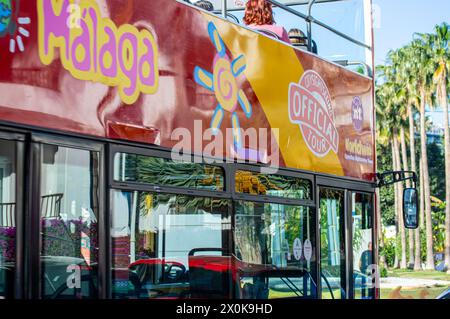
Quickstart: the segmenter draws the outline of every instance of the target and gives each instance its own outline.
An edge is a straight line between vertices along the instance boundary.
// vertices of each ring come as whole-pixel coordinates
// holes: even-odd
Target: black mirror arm
[[[376,178],[377,180],[376,185],[378,188],[381,187],[388,186],[396,183],[401,182],[408,180],[412,180],[413,182],[413,188],[416,188],[417,182],[417,176],[416,172],[412,171],[387,171],[389,172],[378,173],[376,174]]]

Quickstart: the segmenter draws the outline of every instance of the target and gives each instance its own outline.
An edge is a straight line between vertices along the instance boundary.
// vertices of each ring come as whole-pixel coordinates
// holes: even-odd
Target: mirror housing
[[[417,188],[405,188],[403,194],[403,213],[404,227],[408,229],[417,229],[419,225],[418,199],[417,192]]]

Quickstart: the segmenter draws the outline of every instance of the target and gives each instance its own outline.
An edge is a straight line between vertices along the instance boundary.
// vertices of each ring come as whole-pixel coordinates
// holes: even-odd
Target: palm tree
[[[426,228],[426,243],[427,248],[426,269],[434,270],[435,265],[434,261],[433,246],[432,219],[431,211],[430,188],[430,181],[428,165],[427,150],[427,137],[425,125],[426,117],[425,113],[427,102],[430,102],[433,90],[432,79],[433,64],[430,51],[430,45],[427,41],[426,37],[421,36],[420,38],[413,41],[412,44],[412,49],[414,53],[414,70],[417,77],[417,89],[420,95],[420,121],[421,151],[421,161],[423,173],[424,204],[425,208]]]
[[[400,118],[400,140],[402,160],[403,170],[409,171],[406,142],[406,137],[405,130],[409,124],[411,128],[411,102],[412,98],[408,89],[409,74],[407,69],[409,65],[407,63],[409,57],[408,55],[408,47],[403,47],[398,50],[393,52],[390,56],[391,61],[395,70],[395,80],[398,87],[395,102],[398,106],[397,112]],[[408,267],[414,267],[414,236],[412,230],[408,230],[408,236],[409,256]],[[408,179],[405,184],[407,188],[411,188],[411,184]],[[413,125],[412,135],[414,139],[414,127]],[[415,163],[415,158],[411,160]],[[410,153],[414,155],[414,152]],[[411,134],[411,129],[409,133]]]
[[[397,183],[397,207],[398,221],[400,233],[401,241],[401,250],[400,269],[407,269],[406,250],[406,237],[404,225],[403,220],[402,207],[403,183]],[[398,139],[399,135],[398,131],[396,127],[394,127],[393,132],[393,146],[395,158],[395,170],[400,171],[401,169],[401,164],[399,143]]]
[[[407,112],[405,94],[405,86],[402,78],[401,77],[401,69],[405,56],[404,49],[402,49],[388,52],[388,59],[391,66],[385,76],[389,82],[385,84],[390,91],[389,101],[388,105],[392,108],[388,110],[393,118],[392,124],[393,134],[393,146],[395,154],[396,166],[396,170],[402,170],[402,162],[400,158],[402,157],[403,161],[403,169],[408,170],[405,134],[404,130],[407,125],[406,119],[407,117]],[[403,225],[402,202],[403,184],[399,183],[396,188],[398,193],[397,198],[398,199],[397,210],[401,240],[401,257],[400,268],[404,270],[407,266],[406,255],[406,238],[405,229]],[[410,240],[410,245],[412,245],[414,241]],[[407,181],[407,187],[409,187],[409,181]],[[398,137],[400,137],[400,146],[399,144]]]
[[[406,104],[406,113],[402,116],[407,116],[409,124],[409,141],[411,165],[411,170],[417,172],[415,145],[415,137],[414,112],[419,104],[419,100],[416,89],[416,81],[412,66],[413,59],[411,46],[405,46],[399,50],[399,60],[396,81],[403,86],[398,95],[402,98],[402,102]],[[413,265],[414,270],[421,270],[420,239],[420,229],[413,230],[408,230],[409,240],[409,266]],[[401,137],[403,160],[404,169],[408,171],[408,163],[406,157],[406,145],[404,135],[405,135],[403,125],[400,133]],[[410,187],[409,181],[407,181],[406,186]]]
[[[398,140],[398,127],[401,123],[400,118],[397,114],[398,108],[395,103],[398,86],[393,82],[387,82],[377,89],[377,110],[379,121],[385,126],[390,129],[390,137],[392,152],[393,171],[401,170],[400,157],[400,150]],[[405,230],[403,226],[403,217],[401,213],[403,185],[399,183],[394,184],[395,194],[396,229],[400,232],[401,242],[401,259],[396,255],[395,267],[398,267],[398,261],[400,261],[400,268],[406,268],[406,243]],[[389,66],[382,69],[385,79],[389,80],[392,79],[394,69]]]
[[[436,94],[440,105],[444,111],[444,126],[445,164],[446,188],[446,195],[445,199],[446,203],[446,216],[445,227],[446,231],[445,252],[445,266],[450,274],[450,177],[450,137],[448,109],[448,94],[447,87],[449,83],[448,78],[450,67],[450,54],[449,50],[450,36],[450,27],[447,23],[443,23],[440,25],[435,25],[435,34],[431,35],[431,40],[433,52],[433,58],[435,65],[434,79],[437,86],[437,90]]]

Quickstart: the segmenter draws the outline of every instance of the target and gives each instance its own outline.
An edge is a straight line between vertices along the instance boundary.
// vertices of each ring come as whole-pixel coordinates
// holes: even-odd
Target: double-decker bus
[[[375,206],[376,179],[373,84],[370,72],[372,51],[370,1],[352,1],[361,19],[369,18],[365,40],[357,40],[312,17],[312,5],[330,1],[271,1],[275,7],[306,23],[305,45],[300,48],[243,25],[240,19],[246,1],[212,1],[217,10],[208,12],[182,0],[38,0],[34,1],[0,0],[0,297],[21,299],[250,298],[377,298],[371,274],[377,257]],[[363,49],[362,72],[351,70],[348,61],[331,61],[320,54],[338,44],[313,38],[315,24]]]

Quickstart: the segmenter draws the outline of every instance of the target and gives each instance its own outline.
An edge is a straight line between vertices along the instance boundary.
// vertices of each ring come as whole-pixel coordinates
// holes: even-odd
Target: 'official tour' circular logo
[[[331,96],[325,82],[318,73],[312,70],[308,70],[303,75],[298,83],[291,83],[289,90],[289,114],[291,122],[299,125],[304,139],[309,149],[318,157],[325,157],[332,149],[336,154],[338,153],[339,135],[335,125],[334,114],[331,101]]]

